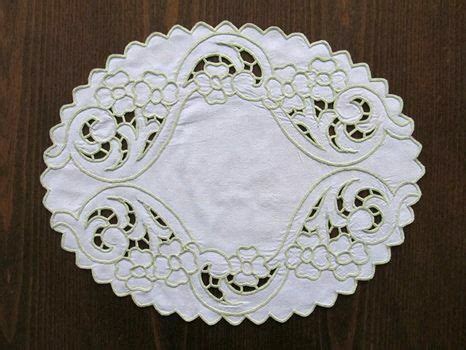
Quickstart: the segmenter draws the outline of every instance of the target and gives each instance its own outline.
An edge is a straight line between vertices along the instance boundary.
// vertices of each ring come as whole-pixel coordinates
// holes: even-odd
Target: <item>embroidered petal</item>
[[[254,87],[255,79],[253,75],[251,73],[247,72],[243,72],[234,76],[232,80],[233,89],[243,95],[247,97],[251,97],[253,98],[257,96],[254,92]]]
[[[144,106],[149,100],[150,100],[152,91],[148,84],[143,81],[140,81],[135,84],[133,88],[135,97],[135,104],[140,107]]]
[[[121,116],[126,113],[131,111],[135,108],[132,97],[126,96],[116,101],[113,106],[113,111],[117,116]]]
[[[312,250],[311,248],[307,248],[303,250],[301,254],[301,261],[307,263],[311,262],[313,255]]]
[[[281,106],[281,101],[279,100],[275,101],[271,99],[267,98],[266,98],[262,100],[262,102],[267,109],[275,109]]]
[[[311,235],[305,234],[304,233],[299,235],[297,241],[299,245],[303,248],[308,248],[306,247],[312,248],[316,247],[320,242],[320,239],[318,235],[314,234]]]
[[[334,90],[339,91],[340,91],[345,88],[346,84],[346,74],[342,71],[335,71],[331,76],[331,84]]]
[[[310,264],[305,263],[301,263],[297,268],[295,271],[296,276],[300,278],[307,278],[311,280],[317,280],[320,276],[320,271]]]
[[[302,250],[302,249],[297,246],[291,246],[286,252],[285,254],[286,258],[286,265],[288,268],[293,269],[297,267],[301,260],[300,261],[300,257]]]
[[[241,261],[251,261],[256,257],[257,253],[257,252],[256,248],[252,247],[243,247],[238,249],[238,255]]]
[[[206,95],[212,91],[212,88],[210,84],[210,78],[204,73],[202,72],[195,75],[194,80],[195,84],[198,86],[198,90],[200,94]]]
[[[146,278],[142,277],[130,277],[126,283],[128,289],[135,291],[142,291],[146,292],[151,290],[152,288],[152,282]]]
[[[124,280],[129,278],[131,274],[131,272],[130,271],[133,265],[129,259],[123,258],[117,263],[116,268],[115,274],[118,279],[122,279]]]
[[[313,85],[316,81],[317,79],[317,75],[318,75],[316,71],[313,71],[315,70],[309,72],[308,71],[307,76],[309,80],[309,85]]]
[[[157,278],[163,279],[167,277],[170,272],[169,263],[167,258],[163,256],[158,255],[155,259],[154,264],[154,273]]]
[[[179,257],[181,261],[182,267],[190,274],[194,273],[197,269],[197,266],[194,254],[189,251],[185,251],[187,252],[182,253]]]
[[[115,101],[112,96],[112,91],[109,89],[105,87],[101,87],[96,91],[95,96],[98,101],[103,108],[108,108],[112,107]]]
[[[168,113],[168,110],[164,105],[160,104],[154,104],[150,101],[143,110],[143,115],[146,117],[151,117],[156,116],[161,118],[165,118]]]
[[[343,265],[345,265],[351,262],[352,262],[352,260],[351,255],[347,252],[343,252],[339,254],[338,254],[336,258],[337,263]]]
[[[129,257],[134,264],[140,265],[144,267],[149,267],[153,262],[153,256],[151,252],[147,250],[139,251],[141,250],[138,250],[134,249],[130,251],[129,256]]]
[[[335,277],[340,280],[345,280],[350,277],[354,277],[358,275],[359,273],[359,269],[356,264],[352,263],[344,265],[338,265],[334,272]]]
[[[330,249],[333,254],[338,255],[339,253],[346,252],[349,250],[351,243],[350,239],[348,235],[341,235],[336,238],[332,239],[329,244]]]
[[[171,271],[166,281],[167,285],[174,287],[178,286],[179,285],[187,283],[189,279],[187,273],[182,269],[178,269],[180,270]]]
[[[121,71],[117,72],[118,73],[107,75],[104,80],[104,84],[111,89],[117,87],[122,87],[129,83],[129,77],[125,72]]]
[[[292,82],[293,79],[296,73],[296,69],[291,65],[289,65],[282,68],[279,68],[274,71],[274,76],[276,76],[282,83],[287,82]]]
[[[261,278],[263,278],[267,276],[269,272],[267,268],[265,266],[265,260],[263,257],[259,256],[260,257],[256,257],[252,262],[253,274]]]
[[[265,87],[266,87],[268,97],[274,100],[278,100],[282,98],[283,98],[282,92],[281,90],[281,86],[280,82],[276,79],[274,78],[270,78],[266,83]]]
[[[226,102],[226,96],[223,90],[212,90],[208,95],[207,93],[206,99],[209,104],[224,103]]]
[[[311,70],[315,70],[322,73],[322,72],[331,73],[336,69],[336,65],[335,62],[331,59],[325,59],[315,58],[310,64],[309,69]]]
[[[228,74],[229,70],[228,66],[224,63],[216,63],[208,62],[207,64],[206,62],[204,69],[208,76],[212,77],[217,76],[220,78],[225,78]]]
[[[163,90],[163,103],[167,105],[171,105],[175,103],[178,97],[178,88],[176,84],[174,83],[168,83]]]
[[[231,267],[231,273],[236,273],[240,271],[241,267],[241,263],[240,259],[236,256],[233,257],[229,259],[229,260]]]
[[[144,74],[144,81],[150,85],[153,89],[157,88],[162,89],[164,88],[167,82],[167,79],[164,74],[151,72],[148,72]]]
[[[241,272],[234,276],[234,280],[237,284],[242,285],[253,286],[257,284],[258,280],[258,278],[254,275],[252,274],[248,275],[242,272]]]
[[[327,102],[332,102],[334,98],[334,93],[332,89],[328,86],[315,85],[312,89],[311,95],[316,99],[321,99]]]
[[[304,103],[303,99],[299,96],[298,95],[294,95],[293,97],[284,99],[282,107],[286,112],[290,112],[294,109],[303,109],[304,107]]]
[[[222,87],[224,91],[227,95],[232,95],[234,92],[232,83],[232,79],[230,76],[226,76],[228,77],[224,77],[221,81],[222,83]]]
[[[179,255],[181,253],[182,247],[181,242],[177,239],[173,239],[173,240],[167,243],[162,243],[159,248],[161,254],[165,256],[175,255]]]
[[[313,251],[313,256],[312,261],[313,265],[319,269],[319,270],[323,270],[328,268],[330,264],[328,258],[329,253],[328,252],[326,247],[322,245],[318,245]]]
[[[300,73],[295,76],[295,77],[293,81],[294,89],[295,87],[296,92],[302,96],[308,96],[310,93],[309,84],[309,80],[304,73]]]
[[[363,244],[359,242],[357,242],[352,245],[350,249],[350,253],[354,262],[358,264],[363,264],[367,262],[368,258],[368,256],[365,250],[365,248]]]

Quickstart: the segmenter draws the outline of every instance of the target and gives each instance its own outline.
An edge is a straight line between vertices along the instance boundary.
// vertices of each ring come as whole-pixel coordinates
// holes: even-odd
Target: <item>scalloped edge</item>
[[[168,41],[175,30],[180,30],[190,35],[199,27],[205,27],[213,32],[225,25],[238,32],[251,28],[264,35],[271,31],[277,31],[286,41],[296,36],[303,40],[309,47],[322,43],[332,55],[343,54],[348,58],[349,64],[353,67],[360,67],[365,69],[369,80],[373,82],[379,82],[384,85],[385,97],[394,98],[400,103],[400,115],[403,110],[404,103],[401,97],[389,93],[389,85],[387,80],[383,78],[373,78],[368,64],[363,62],[354,63],[349,52],[345,50],[332,51],[331,47],[326,40],[320,40],[310,43],[308,39],[303,33],[295,32],[287,34],[277,26],[270,26],[264,30],[252,23],[246,23],[239,28],[229,21],[225,20],[214,27],[203,21],[197,22],[190,30],[180,25],[175,25],[165,34],[158,32],[151,33],[144,42],[132,41],[127,44],[122,54],[111,54],[106,58],[105,68],[96,68],[91,70],[87,79],[87,84],[79,85],[72,90],[73,102],[62,106],[59,111],[60,122],[50,129],[49,134],[52,144],[44,151],[43,160],[47,167],[40,177],[40,182],[46,193],[41,202],[47,210],[51,212],[50,225],[53,230],[58,231],[52,226],[53,211],[46,205],[47,199],[51,191],[45,180],[45,176],[52,168],[47,165],[46,156],[56,145],[56,141],[54,137],[54,131],[64,125],[62,114],[64,110],[76,106],[76,96],[79,91],[90,87],[93,74],[106,71],[112,59],[125,59],[129,50],[135,46],[146,47],[154,37],[160,37]],[[233,326],[239,325],[246,319],[256,325],[260,325],[271,319],[281,323],[288,321],[295,314],[302,317],[307,317],[314,311],[316,306],[330,308],[334,306],[339,295],[351,295],[355,293],[359,280],[368,281],[374,277],[377,265],[387,264],[391,258],[391,248],[404,242],[405,237],[403,228],[414,221],[414,212],[411,206],[417,203],[422,196],[422,192],[417,183],[425,174],[425,166],[417,159],[422,150],[422,145],[411,135],[405,138],[410,140],[417,146],[418,150],[413,161],[419,166],[421,173],[414,184],[419,194],[416,199],[407,207],[411,213],[411,220],[400,228],[402,235],[400,242],[387,247],[387,261],[374,262],[370,277],[354,279],[353,287],[349,290],[337,290],[332,293],[330,303],[321,302],[317,301],[306,310],[302,311],[292,308],[283,319],[269,311],[264,319],[260,321],[254,320],[249,313],[238,317],[237,322],[228,316],[218,314],[217,318],[209,320],[203,315],[199,313],[191,319],[176,309],[170,312],[166,312],[158,309],[155,304],[140,305],[132,294],[117,294],[110,283],[105,281],[98,281],[94,275],[92,267],[84,266],[79,263],[75,250],[64,247],[64,232],[61,241],[61,248],[66,251],[75,253],[75,265],[82,269],[91,270],[92,277],[97,284],[108,284],[116,296],[121,298],[129,296],[138,307],[147,307],[152,306],[160,315],[165,316],[176,314],[186,322],[191,322],[199,318],[209,325],[213,325],[223,319]],[[413,124],[411,129],[415,130],[414,120],[408,116],[404,115],[407,119],[407,123]],[[63,167],[71,160],[67,159]]]

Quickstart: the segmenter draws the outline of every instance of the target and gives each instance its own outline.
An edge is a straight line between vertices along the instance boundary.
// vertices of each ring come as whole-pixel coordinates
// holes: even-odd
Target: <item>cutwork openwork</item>
[[[372,78],[367,64],[353,64],[347,51],[332,52],[326,41],[309,44],[302,34],[285,35],[278,27],[263,31],[250,23],[238,29],[227,21],[214,28],[200,22],[191,31],[176,25],[167,36],[155,32],[145,43],[131,42],[123,55],[110,55],[105,69],[92,70],[88,84],[73,90],[74,102],[60,109],[61,122],[51,130],[52,145],[43,155],[48,168],[41,178],[47,193],[43,203],[52,213],[51,226],[63,234],[62,247],[75,253],[77,266],[91,270],[96,283],[110,283],[117,296],[130,295],[138,306],[154,305],[161,314],[179,313],[186,321],[199,317],[212,325],[222,317],[236,325],[246,317],[261,324],[270,316],[283,322],[293,313],[309,315],[316,305],[332,306],[338,293],[352,294],[358,280],[372,279],[376,264],[388,263],[391,247],[403,243],[403,227],[413,221],[412,205],[421,197],[416,182],[423,174],[424,168],[416,159],[421,147],[412,137],[413,121],[402,113],[402,99],[389,93],[386,80]]]

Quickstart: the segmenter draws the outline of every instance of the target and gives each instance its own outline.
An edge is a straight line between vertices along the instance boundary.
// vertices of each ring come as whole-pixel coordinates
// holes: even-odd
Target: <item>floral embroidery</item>
[[[196,259],[193,253],[185,247],[183,247],[179,239],[173,239],[167,243],[162,243],[159,247],[159,253],[155,257],[155,276],[160,279],[165,279],[167,285],[174,287],[188,282],[189,276],[197,271],[197,266]]]
[[[292,53],[276,55],[277,50],[290,49],[301,40],[293,36],[285,36],[276,29],[262,31],[250,25],[240,30],[225,22],[221,31],[201,24],[190,32],[184,29],[165,36],[156,35],[145,44],[132,46],[124,56],[111,56],[106,70],[96,70],[89,79],[89,85],[76,89],[73,103],[62,108],[60,125],[52,129],[53,146],[44,154],[48,169],[41,179],[48,191],[44,203],[54,209],[51,222],[54,229],[63,233],[63,248],[76,253],[78,266],[91,269],[98,283],[110,282],[117,295],[131,295],[138,305],[153,305],[164,313],[178,312],[188,320],[200,315],[210,324],[222,317],[236,324],[246,317],[260,324],[270,315],[284,321],[292,312],[309,313],[310,309],[294,302],[294,293],[306,293],[306,305],[332,305],[336,293],[352,293],[357,280],[371,279],[374,265],[389,261],[389,248],[403,241],[403,227],[413,220],[411,207],[421,195],[414,181],[422,175],[424,168],[415,160],[421,145],[411,138],[412,120],[402,114],[402,100],[389,94],[385,83],[372,79],[368,69],[353,65],[347,53],[334,54],[325,42],[296,46],[299,57]],[[217,240],[228,236],[209,229],[211,218],[198,213],[185,213],[192,198],[169,198],[183,195],[182,186],[192,172],[173,175],[174,188],[162,188],[172,179],[163,167],[171,167],[172,154],[183,155],[184,147],[199,147],[190,140],[190,108],[199,101],[206,113],[232,107],[243,113],[222,116],[226,130],[246,114],[240,127],[261,130],[260,139],[254,138],[245,146],[287,143],[301,170],[313,167],[318,175],[305,186],[305,193],[291,193],[302,200],[294,215],[264,228],[267,234],[278,234],[266,242],[237,236],[223,245]],[[410,169],[406,174],[372,168],[387,154]],[[209,130],[208,114],[195,132],[203,136],[202,141],[220,140],[221,123]],[[251,214],[275,213],[282,194],[271,191],[270,201]],[[276,122],[283,140],[266,140],[272,129],[259,129],[265,115],[269,123]],[[248,218],[239,216],[214,218],[230,229],[233,220],[250,225]],[[290,174],[283,186],[294,186],[296,168],[282,167]],[[225,149],[236,151],[233,137],[225,142]],[[203,159],[209,160],[209,148],[205,145]],[[87,178],[91,184],[91,194],[84,187]],[[274,180],[261,173],[266,184]],[[185,163],[198,161],[185,156]]]
[[[286,266],[291,269],[295,269],[296,277],[307,278],[313,280],[315,280],[319,278],[322,271],[326,269],[330,266],[330,256],[326,248],[322,243],[321,240],[317,234],[310,235],[306,234],[301,234],[297,240],[297,245],[290,246],[286,253]]]
[[[170,82],[164,74],[153,72],[146,72],[144,75],[142,80],[135,83],[133,89],[135,97],[135,105],[142,108],[142,112],[145,117],[148,118],[154,117],[165,118],[168,112],[167,108],[177,101],[178,88],[174,82]]]
[[[120,116],[135,109],[134,98],[131,90],[132,86],[128,74],[122,71],[118,71],[117,73],[106,75],[100,88],[96,90],[95,96],[103,108],[112,109],[116,116]]]
[[[298,73],[295,67],[290,65],[285,67],[275,69],[274,76],[267,81],[265,85],[268,99],[265,103],[266,103],[270,109],[281,105],[285,111],[289,112],[293,109],[304,109],[304,102],[303,98],[309,95],[308,79],[304,73]]]
[[[231,83],[231,76],[229,76],[229,68],[224,62],[217,63],[207,62],[204,68],[204,71],[196,74],[194,80],[198,88],[199,93],[204,96],[206,102],[212,104],[225,103],[228,96],[232,95],[233,91]]]
[[[316,58],[309,63],[309,71],[308,76],[310,81],[311,91],[311,96],[315,99],[320,99],[326,102],[332,102],[335,98],[336,94],[344,88],[346,84],[346,73],[342,70],[338,69],[335,60],[331,59]]]
[[[239,248],[236,256],[230,258],[230,263],[232,267],[232,272],[234,275],[234,282],[240,285],[254,285],[258,283],[259,278],[263,278],[267,276],[269,272],[265,265],[265,260],[263,256],[258,255],[256,248],[252,247],[246,248]]]
[[[365,264],[368,260],[368,256],[362,243],[358,242],[354,242],[352,243],[349,235],[340,235],[340,236],[330,241],[328,245],[328,250],[334,257],[332,264],[333,271],[336,278],[342,280],[359,275],[360,269],[359,265]]]
[[[116,266],[116,272],[115,274],[117,278],[125,281],[128,289],[134,291],[147,291],[151,290],[155,278],[154,269],[154,262],[152,252],[148,250],[143,250],[131,249],[128,258],[124,258],[119,261]]]

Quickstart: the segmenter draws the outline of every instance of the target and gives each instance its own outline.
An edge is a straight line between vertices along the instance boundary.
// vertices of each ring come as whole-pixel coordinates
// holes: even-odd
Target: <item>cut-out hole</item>
[[[113,215],[109,217],[109,223],[113,225],[116,225],[118,223],[118,219],[116,215]]]
[[[95,235],[94,237],[94,241],[95,245],[100,247],[104,244],[103,243],[102,239],[100,235]]]
[[[210,276],[208,272],[202,272],[201,274],[201,278],[204,285],[205,286],[209,286],[210,282]]]
[[[203,70],[204,68],[205,62],[202,60],[198,62],[194,69],[194,72],[199,72]]]
[[[167,225],[161,217],[158,217],[156,220],[161,226],[166,227],[167,227]]]
[[[361,105],[362,108],[365,113],[369,113],[370,111],[370,107],[368,103],[367,102],[363,102]]]
[[[351,135],[352,138],[357,139],[361,139],[365,136],[364,135],[361,131],[357,130],[355,130]]]
[[[246,50],[242,50],[240,53],[242,59],[246,62],[251,63],[255,62],[255,60],[253,56],[248,52]]]
[[[364,189],[360,191],[359,190],[358,195],[359,197],[364,198],[368,197],[370,195],[370,191],[368,189]]]
[[[110,150],[110,146],[111,147],[109,142],[106,142],[102,144],[101,147],[103,150],[108,151],[105,154]]]
[[[94,154],[93,157],[93,158],[98,160],[106,157],[107,153],[101,150],[100,150]]]
[[[251,292],[255,291],[255,288],[250,286],[245,285],[244,287],[243,285],[243,291],[246,292]]]
[[[219,56],[215,55],[213,55],[208,57],[204,60],[214,63],[219,63],[220,59]]]
[[[322,100],[316,100],[314,103],[316,107],[318,107],[320,110],[321,111],[325,109],[326,107],[326,103]]]
[[[252,68],[252,72],[255,76],[260,78],[261,76],[262,78],[262,72],[260,67],[258,63],[254,64]],[[258,79],[259,81],[261,80],[259,79]],[[257,84],[257,79],[256,82]]]
[[[223,298],[223,294],[221,290],[219,288],[213,287],[209,287],[208,289],[209,293],[215,297],[216,298],[220,300]]]
[[[113,210],[106,208],[105,208],[100,211],[101,216],[108,218],[112,215],[114,214]]]

